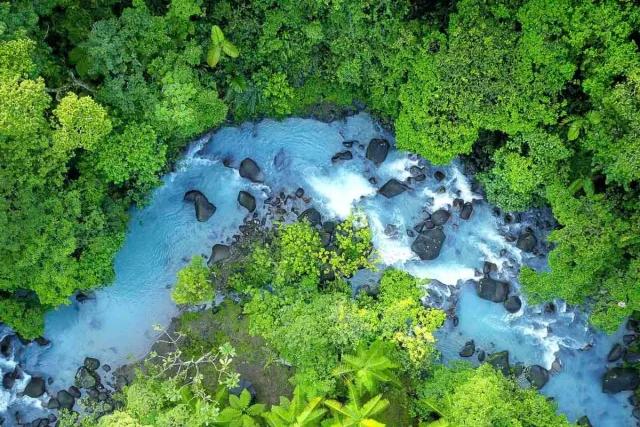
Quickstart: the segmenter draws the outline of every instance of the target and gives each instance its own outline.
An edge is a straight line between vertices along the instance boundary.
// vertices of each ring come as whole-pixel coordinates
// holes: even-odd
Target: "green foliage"
[[[323,401],[322,397],[314,397],[307,400],[301,387],[295,387],[291,401],[287,397],[281,396],[279,405],[273,405],[268,413],[262,414],[270,427],[310,427],[317,426],[319,422],[326,415],[326,409],[319,407]]]
[[[503,426],[542,427],[547,426],[570,426],[565,416],[556,414],[556,407],[533,389],[521,389],[513,380],[508,379],[485,363],[476,369],[465,363],[458,363],[449,368],[440,365],[434,369],[432,377],[424,381],[417,390],[419,394],[418,409],[424,420],[439,418],[439,423],[429,425],[486,427]]]
[[[231,58],[237,58],[239,55],[239,51],[235,45],[225,38],[224,34],[218,25],[213,25],[211,28],[211,33],[210,38],[211,44],[207,53],[207,64],[213,68],[217,65],[223,53]]]
[[[362,399],[354,387],[349,387],[349,400],[344,404],[338,401],[330,399],[325,401],[325,405],[329,407],[334,417],[330,420],[329,425],[338,427],[348,427],[352,426],[363,427],[384,427],[384,424],[378,422],[373,418],[383,412],[389,405],[388,400],[382,398],[380,394],[373,397],[366,402],[362,402]]]
[[[278,233],[278,242],[279,252],[274,274],[274,285],[281,286],[295,284],[300,284],[311,287],[315,287],[320,277],[321,263],[322,243],[318,232],[307,223],[303,221],[290,224],[285,226]]]
[[[265,410],[265,405],[260,403],[251,405],[251,396],[248,390],[243,389],[239,396],[229,394],[229,406],[223,409],[215,419],[214,425],[218,425],[232,427],[249,427],[258,426],[257,417],[261,416]]]
[[[172,293],[172,299],[178,304],[196,304],[212,300],[214,292],[210,278],[210,272],[202,256],[194,256],[188,265],[184,267],[178,272],[176,285]]]
[[[395,379],[391,371],[398,367],[384,354],[389,352],[389,348],[385,342],[377,340],[368,347],[362,344],[357,348],[355,355],[344,354],[340,365],[334,370],[333,374],[337,376],[346,378],[346,383],[353,383],[361,393],[364,392],[373,393],[378,390],[379,386],[386,383],[394,382]]]

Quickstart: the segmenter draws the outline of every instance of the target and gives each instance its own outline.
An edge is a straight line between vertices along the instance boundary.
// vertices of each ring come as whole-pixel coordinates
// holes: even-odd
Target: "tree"
[[[348,427],[352,426],[365,427],[384,427],[384,425],[373,418],[383,412],[389,405],[389,401],[382,398],[382,395],[377,395],[362,404],[361,399],[361,395],[357,392],[355,387],[349,386],[349,400],[344,404],[335,400],[327,399],[324,404],[329,407],[334,416],[328,423],[329,426],[336,427]]]
[[[369,346],[361,345],[359,346],[355,355],[346,354],[342,356],[341,364],[334,371],[335,376],[346,378],[347,383],[353,382],[360,391],[372,393],[377,390],[380,385],[387,383],[398,383],[392,371],[398,367],[385,354],[389,348],[385,342],[378,340]]]
[[[310,399],[305,399],[303,389],[299,386],[294,389],[293,396],[291,400],[283,396],[280,397],[280,404],[272,406],[269,412],[264,413],[263,416],[270,427],[316,427],[326,414],[326,409],[319,408],[323,401],[323,397],[314,397]]]
[[[214,299],[212,284],[209,277],[210,273],[202,256],[193,256],[190,263],[178,272],[176,286],[172,293],[172,299],[178,304],[197,304]]]

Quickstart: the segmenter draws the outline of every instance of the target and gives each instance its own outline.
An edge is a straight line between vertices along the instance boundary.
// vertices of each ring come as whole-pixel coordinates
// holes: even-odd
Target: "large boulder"
[[[254,160],[249,158],[245,158],[240,164],[239,173],[241,177],[248,179],[253,182],[258,183],[264,182],[264,175],[259,167]]]
[[[603,392],[611,394],[629,390],[635,390],[640,384],[640,375],[638,374],[638,370],[631,368],[615,367],[608,370],[604,375],[602,379],[602,388]]]
[[[315,208],[311,207],[301,213],[298,217],[299,220],[305,220],[305,219],[311,223],[311,225],[319,225],[322,223],[322,219],[321,215]]]
[[[449,219],[450,217],[450,213],[446,210],[442,209],[438,209],[440,210],[437,210],[431,214],[431,222],[436,226],[441,226],[445,224]]]
[[[516,295],[512,295],[507,298],[504,302],[504,306],[506,310],[510,313],[515,313],[519,311],[522,305],[522,303],[520,297]]]
[[[382,195],[387,198],[392,198],[408,190],[409,188],[408,186],[395,179],[391,179],[385,183],[378,191]]]
[[[516,242],[516,247],[525,252],[532,252],[536,245],[537,244],[537,240],[533,233],[529,231],[525,231],[525,232],[521,234],[518,238]]]
[[[475,350],[475,344],[474,340],[470,340],[469,342],[468,340],[459,352],[460,357],[470,357],[474,354]]]
[[[624,348],[621,344],[617,343],[611,348],[611,349],[607,357],[607,362],[615,362],[621,358],[623,356],[624,352]]]
[[[432,229],[421,232],[411,245],[412,251],[418,255],[423,260],[433,260],[439,256],[442,246],[446,237],[444,233],[441,229]]]
[[[75,404],[75,399],[69,392],[65,390],[62,390],[57,393],[56,398],[58,402],[60,408],[65,409],[71,410]]]
[[[488,277],[484,277],[477,283],[476,288],[477,293],[480,298],[494,302],[503,302],[507,299],[509,292],[509,283],[500,281]]]
[[[215,244],[212,248],[211,255],[208,261],[208,265],[213,265],[213,264],[224,260],[230,257],[230,247],[226,245],[220,244]]]
[[[96,387],[99,383],[99,377],[96,373],[83,366],[77,370],[74,381],[74,385],[82,389],[88,389]]]
[[[486,363],[492,366],[498,371],[502,372],[503,376],[508,376],[510,373],[509,355],[508,351],[503,351],[495,353],[489,354],[486,358]]]
[[[372,139],[369,143],[367,147],[366,154],[366,158],[372,161],[377,165],[381,164],[386,159],[390,146],[389,142],[384,139]]]
[[[240,191],[237,199],[239,204],[244,207],[250,212],[253,212],[256,208],[256,204],[255,197],[248,192],[244,191]]]
[[[204,194],[197,190],[191,190],[186,192],[184,196],[184,200],[188,202],[193,202],[195,206],[195,211],[197,220],[201,222],[205,222],[216,212],[216,207],[211,203],[208,200]]]
[[[43,395],[45,391],[45,382],[43,378],[39,377],[32,377],[27,385],[24,390],[24,395],[34,398],[37,398]]]
[[[533,365],[526,368],[524,372],[526,379],[530,382],[533,387],[537,389],[541,389],[548,382],[549,378],[549,374],[548,370],[541,366],[537,365]]]

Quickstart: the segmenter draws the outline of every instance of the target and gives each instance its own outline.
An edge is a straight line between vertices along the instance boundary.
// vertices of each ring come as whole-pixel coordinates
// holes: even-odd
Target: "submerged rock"
[[[319,225],[322,223],[322,219],[321,214],[314,208],[312,207],[302,212],[298,217],[299,220],[304,220],[304,219],[308,220],[311,224],[312,225]]]
[[[75,399],[70,393],[65,390],[62,390],[57,393],[56,398],[59,404],[59,408],[71,410],[75,404]]]
[[[99,378],[97,374],[83,366],[78,369],[75,376],[74,385],[82,389],[87,389],[94,388],[99,382]]]
[[[390,146],[389,142],[384,139],[373,138],[369,143],[367,147],[366,154],[366,158],[378,165],[385,161],[386,157],[387,157]]]
[[[522,305],[522,303],[520,297],[516,295],[512,295],[505,300],[504,305],[505,309],[510,313],[515,313],[519,311]]]
[[[391,179],[385,183],[378,191],[382,195],[387,198],[392,198],[408,190],[409,188],[408,186],[395,179]]]
[[[350,160],[353,158],[352,152],[348,150],[344,150],[339,152],[332,156],[331,161],[334,163],[339,161],[343,161]]]
[[[508,350],[490,354],[486,357],[486,362],[502,373],[504,376],[508,376],[510,373],[509,354]]]
[[[256,208],[256,204],[255,197],[248,192],[244,191],[240,191],[237,198],[238,203],[245,208],[250,212],[254,212]]]
[[[636,369],[630,368],[615,367],[608,370],[604,375],[602,379],[602,388],[603,392],[613,394],[621,391],[634,390],[640,385],[640,377]]]
[[[450,213],[446,210],[442,209],[438,209],[440,210],[437,210],[431,214],[431,222],[436,226],[441,226],[445,224],[449,219],[450,217]]]
[[[255,183],[260,183],[264,182],[264,175],[259,167],[254,160],[249,158],[245,158],[240,164],[239,172],[240,176],[249,180]]]
[[[621,358],[623,356],[624,352],[624,348],[621,344],[617,343],[616,343],[611,349],[607,357],[607,362],[615,362]]]
[[[533,387],[537,389],[541,389],[548,382],[549,378],[549,374],[548,370],[541,366],[537,365],[533,365],[526,368],[524,372],[526,379],[530,382]]]
[[[532,252],[535,247],[537,243],[536,237],[530,231],[526,231],[517,238],[516,247],[525,252]]]
[[[24,390],[24,395],[34,398],[37,398],[41,396],[45,393],[45,382],[43,378],[39,377],[32,377],[27,385]]]
[[[441,229],[432,229],[421,232],[411,245],[412,251],[418,255],[423,260],[431,260],[435,259],[439,256],[441,249],[446,237],[444,233]]]
[[[459,352],[460,357],[470,357],[474,354],[475,350],[475,344],[474,340],[470,340],[469,342],[468,340]]]
[[[184,200],[188,202],[193,202],[195,206],[195,211],[197,220],[201,222],[205,222],[216,212],[216,207],[211,203],[209,201],[204,194],[197,190],[191,190],[186,192],[184,196]]]
[[[215,244],[212,248],[211,254],[207,264],[210,266],[217,262],[222,261],[230,257],[230,247],[226,245],[220,244]]]
[[[477,283],[476,288],[477,293],[480,298],[494,302],[503,302],[507,299],[509,291],[509,283],[500,281],[488,277],[484,277]]]

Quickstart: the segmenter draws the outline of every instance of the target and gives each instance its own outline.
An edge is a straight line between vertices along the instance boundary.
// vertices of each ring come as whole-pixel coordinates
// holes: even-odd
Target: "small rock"
[[[484,277],[477,283],[476,288],[477,293],[480,298],[494,302],[503,302],[507,299],[509,291],[509,283],[500,281],[488,277]]]
[[[344,150],[339,152],[332,156],[331,161],[334,163],[340,161],[344,161],[351,160],[353,157],[352,152],[348,150]]]
[[[229,246],[221,244],[215,244],[212,248],[211,254],[208,261],[208,265],[212,265],[218,262],[228,259],[231,255],[231,251]],[[106,364],[104,368],[106,371]]]
[[[71,410],[75,404],[75,399],[70,393],[65,390],[62,390],[57,393],[56,398],[58,400],[60,408],[65,409]]]
[[[579,426],[593,427],[588,417],[587,416],[583,416],[578,419],[576,424]]]
[[[438,170],[434,174],[434,178],[438,181],[442,181],[446,176],[443,172]]]
[[[255,161],[249,158],[245,158],[240,164],[239,172],[240,176],[249,180],[255,183],[262,183],[264,180],[264,176],[261,170],[258,166]]]
[[[251,212],[255,211],[256,207],[256,202],[255,197],[248,192],[246,191],[240,191],[237,198],[238,203],[245,208],[250,212]]]
[[[630,368],[615,367],[608,370],[604,375],[602,379],[602,388],[603,392],[612,394],[628,390],[635,390],[640,384],[640,377],[636,369]]]
[[[299,187],[298,187],[295,192],[295,196],[298,198],[302,198],[304,196],[305,192],[303,188]]]
[[[17,378],[17,371],[13,370],[15,371],[4,373],[2,379],[2,386],[7,390],[11,389],[14,385]]]
[[[621,358],[623,356],[624,352],[624,347],[618,343],[615,343],[608,354],[607,358],[607,362],[615,362]]]
[[[516,295],[511,295],[513,296],[508,297],[504,304],[505,309],[510,313],[515,313],[519,311],[522,305],[522,303],[520,297]]]
[[[416,176],[412,178],[414,178],[416,182],[422,182],[426,180],[426,175],[423,173],[420,174],[416,175]]]
[[[98,359],[90,357],[86,357],[84,361],[84,367],[91,371],[96,371],[100,366],[100,362]]]
[[[352,148],[355,142],[356,145],[358,142],[359,141],[352,140],[342,141],[342,145],[347,148]]]
[[[49,409],[58,409],[60,406],[58,400],[55,398],[51,398],[47,403],[46,407]]]
[[[637,341],[636,340],[638,336],[634,334],[627,334],[623,336],[623,341],[625,345],[629,345],[635,341]]]
[[[544,312],[548,314],[552,314],[555,313],[556,309],[555,304],[550,302],[551,303],[546,303],[544,306]]]
[[[408,190],[409,188],[408,186],[395,179],[391,179],[385,183],[378,191],[382,195],[387,198],[392,198]]]
[[[526,231],[519,236],[516,243],[516,247],[525,252],[532,252],[535,247],[537,243],[536,237],[530,231]]]
[[[640,352],[628,350],[627,351],[624,355],[623,360],[628,363],[636,363],[640,362]]]
[[[336,227],[336,223],[333,221],[327,221],[322,224],[322,226],[323,230],[329,233],[333,233],[335,231]]]
[[[533,365],[525,368],[525,376],[535,389],[541,389],[548,382],[549,378],[549,374],[548,370],[541,366],[537,365]]]
[[[431,220],[434,225],[437,226],[441,226],[445,224],[449,219],[451,214],[447,211],[443,209],[440,209],[436,211],[431,215]]]
[[[30,397],[35,398],[39,397],[43,395],[45,391],[45,382],[43,378],[39,377],[32,377],[27,385],[24,390],[23,394]]]
[[[498,371],[502,372],[504,376],[509,376],[510,373],[509,356],[508,350],[490,354],[486,357],[486,362],[492,366]]]
[[[377,165],[381,164],[387,157],[390,146],[389,142],[384,139],[376,139],[371,140],[368,145],[365,156],[370,160]]]
[[[368,180],[370,184],[375,185],[377,184],[377,179],[374,177],[370,177]]]
[[[474,340],[471,340],[466,342],[462,349],[458,352],[461,357],[470,357],[474,354],[475,350],[475,344]]]
[[[423,260],[431,260],[435,259],[439,256],[441,249],[446,237],[444,233],[441,229],[431,229],[419,234],[419,235],[414,241],[411,246],[412,251],[418,255]]]
[[[411,176],[415,177],[421,174],[423,174],[423,171],[419,166],[413,165],[409,167],[409,174],[410,172]]]
[[[10,357],[11,353],[11,337],[12,336],[8,335],[1,340],[0,341],[0,354],[6,358]]]
[[[76,373],[74,383],[78,388],[85,389],[90,389],[95,387],[99,382],[99,377],[92,371],[83,366],[84,367],[80,367]]]
[[[70,386],[68,390],[69,394],[75,398],[79,398],[81,397],[81,393],[79,389],[75,386]]]
[[[483,350],[479,350],[478,355],[477,353],[477,358],[480,363],[484,362],[486,358],[486,352]]]
[[[473,205],[468,202],[463,204],[463,206],[460,213],[460,218],[464,220],[468,220],[471,216],[473,212]]]
[[[298,217],[299,220],[303,220],[305,219],[309,221],[313,226],[322,224],[322,219],[321,214],[314,208],[312,207],[302,212]]]
[[[483,265],[483,274],[486,275],[497,272],[497,268],[496,264],[491,262],[485,261]]]

